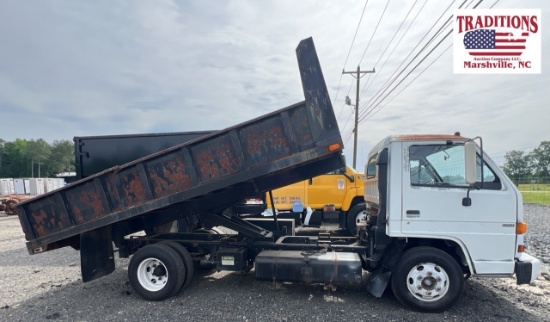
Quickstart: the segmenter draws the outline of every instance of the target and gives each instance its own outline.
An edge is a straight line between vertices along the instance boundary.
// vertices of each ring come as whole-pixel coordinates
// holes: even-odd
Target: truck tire
[[[185,267],[181,258],[176,251],[167,245],[159,244],[145,246],[139,250],[132,256],[128,268],[128,275],[130,283],[136,293],[146,300],[153,301],[161,301],[170,297],[182,288],[185,278]]]
[[[367,219],[367,215],[366,204],[364,203],[359,203],[352,207],[347,213],[347,229],[349,233],[353,236],[357,236],[357,222],[360,221],[366,221]]]
[[[172,241],[164,241],[160,243],[166,245],[176,251],[182,260],[185,268],[185,279],[182,288],[177,290],[173,295],[175,295],[181,290],[187,288],[191,281],[193,277],[194,273],[194,266],[192,257],[184,246],[176,242]]]
[[[460,299],[464,289],[464,276],[461,268],[453,257],[443,251],[436,248],[423,246],[413,248],[405,251],[392,270],[392,277],[391,284],[393,292],[400,303],[407,307],[421,311],[432,312],[440,312],[445,310],[450,307]]]

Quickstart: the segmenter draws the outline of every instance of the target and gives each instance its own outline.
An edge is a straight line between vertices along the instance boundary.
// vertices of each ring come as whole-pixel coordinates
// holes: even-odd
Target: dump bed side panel
[[[191,132],[161,133],[125,135],[96,136],[75,137],[74,141],[77,179],[81,179],[92,175],[117,165],[121,165],[183,143],[199,138],[205,135],[213,133],[215,131],[195,131]]]
[[[218,191],[237,190],[243,182],[253,182],[257,193],[287,185],[295,177],[302,181],[304,176],[315,176],[330,170],[327,165],[335,168],[343,166],[340,158],[343,145],[324,81],[315,75],[321,72],[311,38],[302,42],[297,49],[304,90],[307,100],[228,129],[216,132],[120,166],[114,167],[71,184],[53,192],[20,204],[17,210],[27,241],[27,247],[31,253],[47,250],[48,244],[73,237],[87,231],[147,214],[159,209],[214,194]],[[332,160],[322,166],[316,167],[322,160]],[[282,178],[277,181],[269,178]]]

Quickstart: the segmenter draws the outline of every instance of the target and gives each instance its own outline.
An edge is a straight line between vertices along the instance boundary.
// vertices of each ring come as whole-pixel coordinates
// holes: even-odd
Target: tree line
[[[74,156],[74,143],[69,140],[57,140],[50,144],[43,139],[17,139],[13,141],[6,141],[0,138],[0,178],[43,177],[55,177],[57,173],[75,171]],[[513,150],[505,153],[505,162],[503,168],[504,172],[517,184],[524,183],[550,183],[550,141],[543,141],[530,154],[520,150]]]
[[[503,168],[504,172],[513,180],[515,184],[532,183],[550,183],[550,141],[542,141],[539,146],[535,148],[532,152],[528,153],[521,150],[513,150],[505,153],[505,162]]]
[[[72,141],[68,140],[57,140],[50,144],[43,139],[32,140],[22,139],[17,139],[13,141],[6,141],[0,138],[0,178],[48,177],[55,177],[57,173],[75,171],[74,156],[74,145]]]

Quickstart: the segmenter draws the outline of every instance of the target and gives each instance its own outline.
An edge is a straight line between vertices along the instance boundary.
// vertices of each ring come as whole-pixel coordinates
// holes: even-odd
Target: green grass
[[[518,188],[522,194],[525,203],[532,203],[544,205],[550,205],[550,184],[520,184]]]
[[[517,188],[521,191],[546,191],[550,192],[550,184],[520,184]]]

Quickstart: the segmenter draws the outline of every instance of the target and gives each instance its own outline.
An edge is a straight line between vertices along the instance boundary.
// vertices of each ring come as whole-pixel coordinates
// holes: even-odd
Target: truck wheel
[[[431,312],[438,312],[446,310],[459,300],[464,289],[464,278],[462,270],[456,261],[448,254],[436,248],[423,246],[413,248],[406,251],[397,262],[392,271],[392,279],[391,283],[394,294],[401,304],[414,309]]]
[[[184,246],[176,242],[172,241],[164,241],[160,243],[166,245],[167,245],[171,248],[176,251],[181,258],[185,267],[185,279],[183,285],[181,289],[185,289],[190,283],[192,279],[194,272],[194,266],[192,257]],[[178,289],[174,295],[181,291]]]
[[[352,236],[356,236],[357,234],[357,223],[360,222],[366,222],[367,220],[367,215],[366,204],[364,203],[359,203],[351,208],[348,212],[347,215],[347,227],[348,231]]]
[[[161,301],[170,297],[182,288],[185,278],[185,268],[182,260],[176,251],[166,245],[160,244],[155,244],[143,247],[134,254],[131,259],[128,268],[129,281],[136,293],[146,300],[155,301]]]

